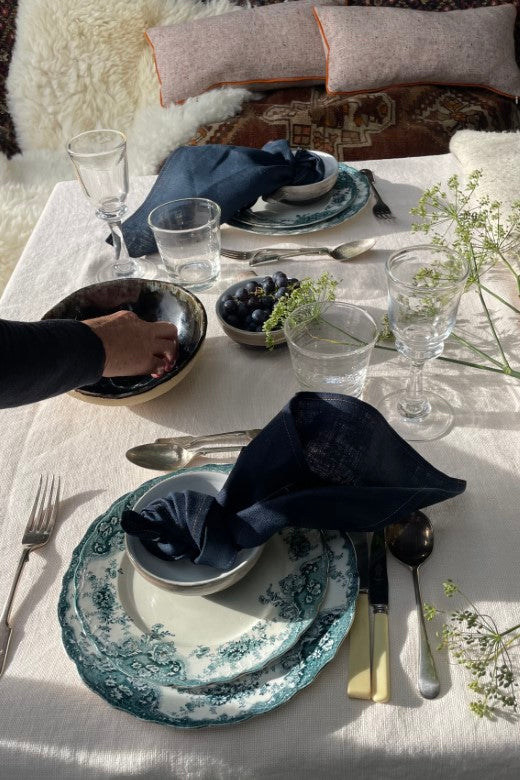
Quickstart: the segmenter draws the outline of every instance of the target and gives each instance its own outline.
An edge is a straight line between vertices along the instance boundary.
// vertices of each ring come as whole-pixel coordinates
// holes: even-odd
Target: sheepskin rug
[[[510,210],[513,203],[520,200],[520,132],[488,132],[469,130],[461,130],[454,135],[450,142],[450,151],[459,161],[465,174],[469,175],[473,170],[480,169],[482,173],[479,185],[479,193],[501,202],[506,213]]]
[[[5,285],[56,182],[73,178],[73,170],[65,150],[66,141],[77,133],[97,127],[120,129],[127,135],[130,175],[154,174],[169,152],[192,138],[201,124],[226,120],[239,112],[245,100],[251,99],[252,93],[244,89],[223,88],[189,99],[183,105],[161,108],[159,98],[159,86],[150,49],[143,35],[147,28],[181,23],[190,19],[210,16],[238,10],[230,0],[122,0],[18,0],[17,37],[7,84],[9,108],[13,116],[22,153],[9,160],[0,153],[0,293]]]

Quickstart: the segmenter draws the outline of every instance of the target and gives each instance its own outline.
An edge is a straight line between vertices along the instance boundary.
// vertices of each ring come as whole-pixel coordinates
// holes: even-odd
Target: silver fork
[[[48,542],[54,527],[59,503],[60,485],[60,478],[55,476],[47,477],[40,476],[37,494],[22,539],[22,553],[8,597],[0,618],[0,677],[5,668],[8,649],[12,633],[11,618],[12,605],[21,574],[31,552],[35,549],[43,546]]]
[[[370,169],[361,169],[359,172],[364,174],[368,179],[376,199],[376,203],[373,208],[374,215],[379,219],[395,219],[395,218],[390,208],[382,199],[374,184],[375,179],[373,173]]]
[[[251,250],[235,250],[222,247],[221,252],[223,255],[232,259],[248,261],[260,256],[266,255],[276,257],[294,254],[298,250],[293,249],[267,248]]]

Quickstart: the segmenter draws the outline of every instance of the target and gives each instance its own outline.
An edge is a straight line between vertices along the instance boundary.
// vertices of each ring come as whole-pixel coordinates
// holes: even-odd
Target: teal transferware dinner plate
[[[359,584],[353,547],[347,535],[335,530],[324,534],[329,566],[329,586],[315,621],[292,649],[260,670],[243,676],[234,681],[195,689],[179,689],[173,686],[162,686],[155,683],[152,668],[148,680],[128,676],[115,667],[111,660],[101,654],[84,632],[74,607],[74,572],[80,556],[83,541],[74,552],[71,563],[64,577],[58,608],[64,646],[86,684],[111,705],[144,720],[184,728],[195,728],[236,723],[267,712],[285,703],[311,683],[326,664],[332,660],[352,624]],[[138,491],[123,498],[129,506],[140,496]]]
[[[84,537],[74,577],[75,607],[84,631],[100,652],[128,677],[152,679],[158,684],[191,687],[224,682],[262,667],[291,648],[315,619],[327,588],[328,560],[320,531],[288,527],[267,542],[258,562],[237,584],[210,596],[191,596],[171,592],[145,578],[130,561],[125,549],[125,534],[120,525],[120,517],[127,500],[125,496],[95,521]],[[223,487],[229,467],[222,467],[226,473],[217,474],[192,469],[184,472],[184,482],[192,480],[194,487],[184,483],[183,490],[195,489],[211,493],[217,476]]]
[[[350,197],[346,207],[333,215],[311,224],[301,224],[296,227],[266,225],[260,224],[252,225],[241,221],[238,215],[228,220],[228,225],[250,232],[268,235],[295,235],[318,231],[338,225],[358,214],[367,205],[370,195],[370,185],[365,175],[345,163],[339,163],[339,173],[337,182],[332,191],[339,187],[349,188]]]
[[[298,228],[327,220],[339,212],[347,208],[354,195],[353,178],[344,170],[340,170],[336,184],[329,192],[312,202],[298,203],[290,203],[266,200],[259,198],[253,206],[240,211],[234,216],[235,221],[255,227]]]

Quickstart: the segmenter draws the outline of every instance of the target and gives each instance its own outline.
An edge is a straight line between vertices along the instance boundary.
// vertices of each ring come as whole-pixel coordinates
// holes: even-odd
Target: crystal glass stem
[[[402,397],[398,403],[398,409],[407,419],[419,419],[424,417],[429,413],[431,408],[423,389],[423,370],[425,361],[418,359],[411,359],[411,365],[406,387]]]
[[[135,275],[139,265],[130,257],[123,237],[121,220],[109,220],[108,222],[112,236],[115,256],[114,272],[117,276],[126,277]]]

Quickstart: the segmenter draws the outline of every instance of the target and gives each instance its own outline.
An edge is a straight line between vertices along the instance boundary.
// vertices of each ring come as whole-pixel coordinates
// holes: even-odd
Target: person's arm
[[[174,324],[167,322],[146,322],[127,310],[83,322],[71,320],[47,320],[31,323],[0,321],[0,408],[12,407],[41,400],[97,381],[102,377],[148,374],[159,376],[172,369],[178,353],[177,329]]]
[[[51,320],[29,323],[0,320],[0,408],[12,407],[41,400],[81,386],[94,383],[101,378],[105,363],[105,353],[102,342],[90,327],[81,322],[72,320]]]

